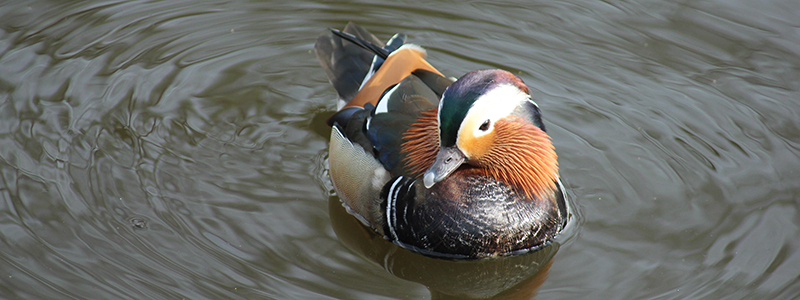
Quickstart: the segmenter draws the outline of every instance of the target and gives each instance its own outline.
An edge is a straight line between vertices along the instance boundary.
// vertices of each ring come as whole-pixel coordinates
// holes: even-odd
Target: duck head
[[[555,188],[558,177],[557,155],[549,136],[545,132],[538,106],[532,99],[527,87],[520,78],[507,71],[499,70],[481,70],[468,73],[447,88],[443,94],[439,105],[437,117],[439,133],[439,149],[433,164],[424,172],[423,181],[426,188],[430,188],[463,166],[496,178],[520,190],[532,198],[542,193]]]

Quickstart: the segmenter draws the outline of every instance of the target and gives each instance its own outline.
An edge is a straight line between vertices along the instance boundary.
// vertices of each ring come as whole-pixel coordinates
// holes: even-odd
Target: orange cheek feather
[[[489,151],[495,139],[495,131],[476,137],[469,130],[465,130],[465,132],[460,134],[457,143],[458,147],[467,155],[468,163],[477,166],[482,167],[484,157]],[[464,127],[468,129],[472,127]]]
[[[493,141],[482,144],[488,145],[488,150],[482,155],[477,163],[486,175],[494,177],[524,192],[528,198],[535,199],[537,196],[555,189],[558,169],[557,154],[549,136],[540,129],[532,124],[511,117],[499,120],[495,125]]]
[[[537,199],[544,193],[555,190],[558,168],[557,155],[550,138],[546,133],[532,124],[511,117],[497,121],[493,132],[479,137],[459,137],[459,146],[469,150],[470,160],[468,164],[475,166],[470,171],[493,177],[510,185],[524,193],[529,199]],[[404,160],[407,173],[412,176],[419,176],[432,164],[439,149],[438,138],[438,122],[436,118],[437,110],[433,109],[423,113],[403,136],[404,142],[401,146],[401,151],[406,154]]]

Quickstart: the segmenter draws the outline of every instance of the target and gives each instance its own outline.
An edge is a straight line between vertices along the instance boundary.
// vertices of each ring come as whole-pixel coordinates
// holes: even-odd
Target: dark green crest
[[[455,144],[459,128],[467,113],[475,101],[489,89],[497,85],[498,81],[497,70],[479,70],[467,73],[447,88],[442,97],[439,115],[440,141],[443,147],[451,147]]]

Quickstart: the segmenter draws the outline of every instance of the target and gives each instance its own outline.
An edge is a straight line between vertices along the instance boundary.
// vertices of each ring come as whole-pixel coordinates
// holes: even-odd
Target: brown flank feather
[[[507,183],[524,192],[528,198],[533,199],[541,198],[544,193],[554,190],[556,186],[558,168],[557,155],[549,136],[539,128],[529,123],[509,117],[498,121],[495,125],[495,137],[494,144],[486,154],[477,163],[479,168],[487,175]]]
[[[439,152],[438,132],[437,107],[425,112],[423,112],[403,135],[403,139],[406,140],[401,146],[401,153],[407,153],[403,160],[406,166],[406,171],[413,177],[419,176],[431,166],[435,160],[438,150]]]

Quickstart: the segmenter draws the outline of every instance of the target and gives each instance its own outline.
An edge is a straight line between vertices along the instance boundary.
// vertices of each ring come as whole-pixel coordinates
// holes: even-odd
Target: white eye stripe
[[[493,131],[495,121],[488,119],[481,123],[481,125],[476,128],[474,132],[474,136],[477,137],[487,134]],[[486,128],[484,130],[484,124],[487,124]]]
[[[472,136],[478,137],[492,132],[496,121],[511,114],[519,105],[525,101],[532,101],[529,96],[517,87],[511,84],[502,84],[485,93],[475,101],[462,122],[459,132],[459,137],[462,133],[472,132]],[[486,120],[490,121],[489,128],[484,131],[479,128]]]

